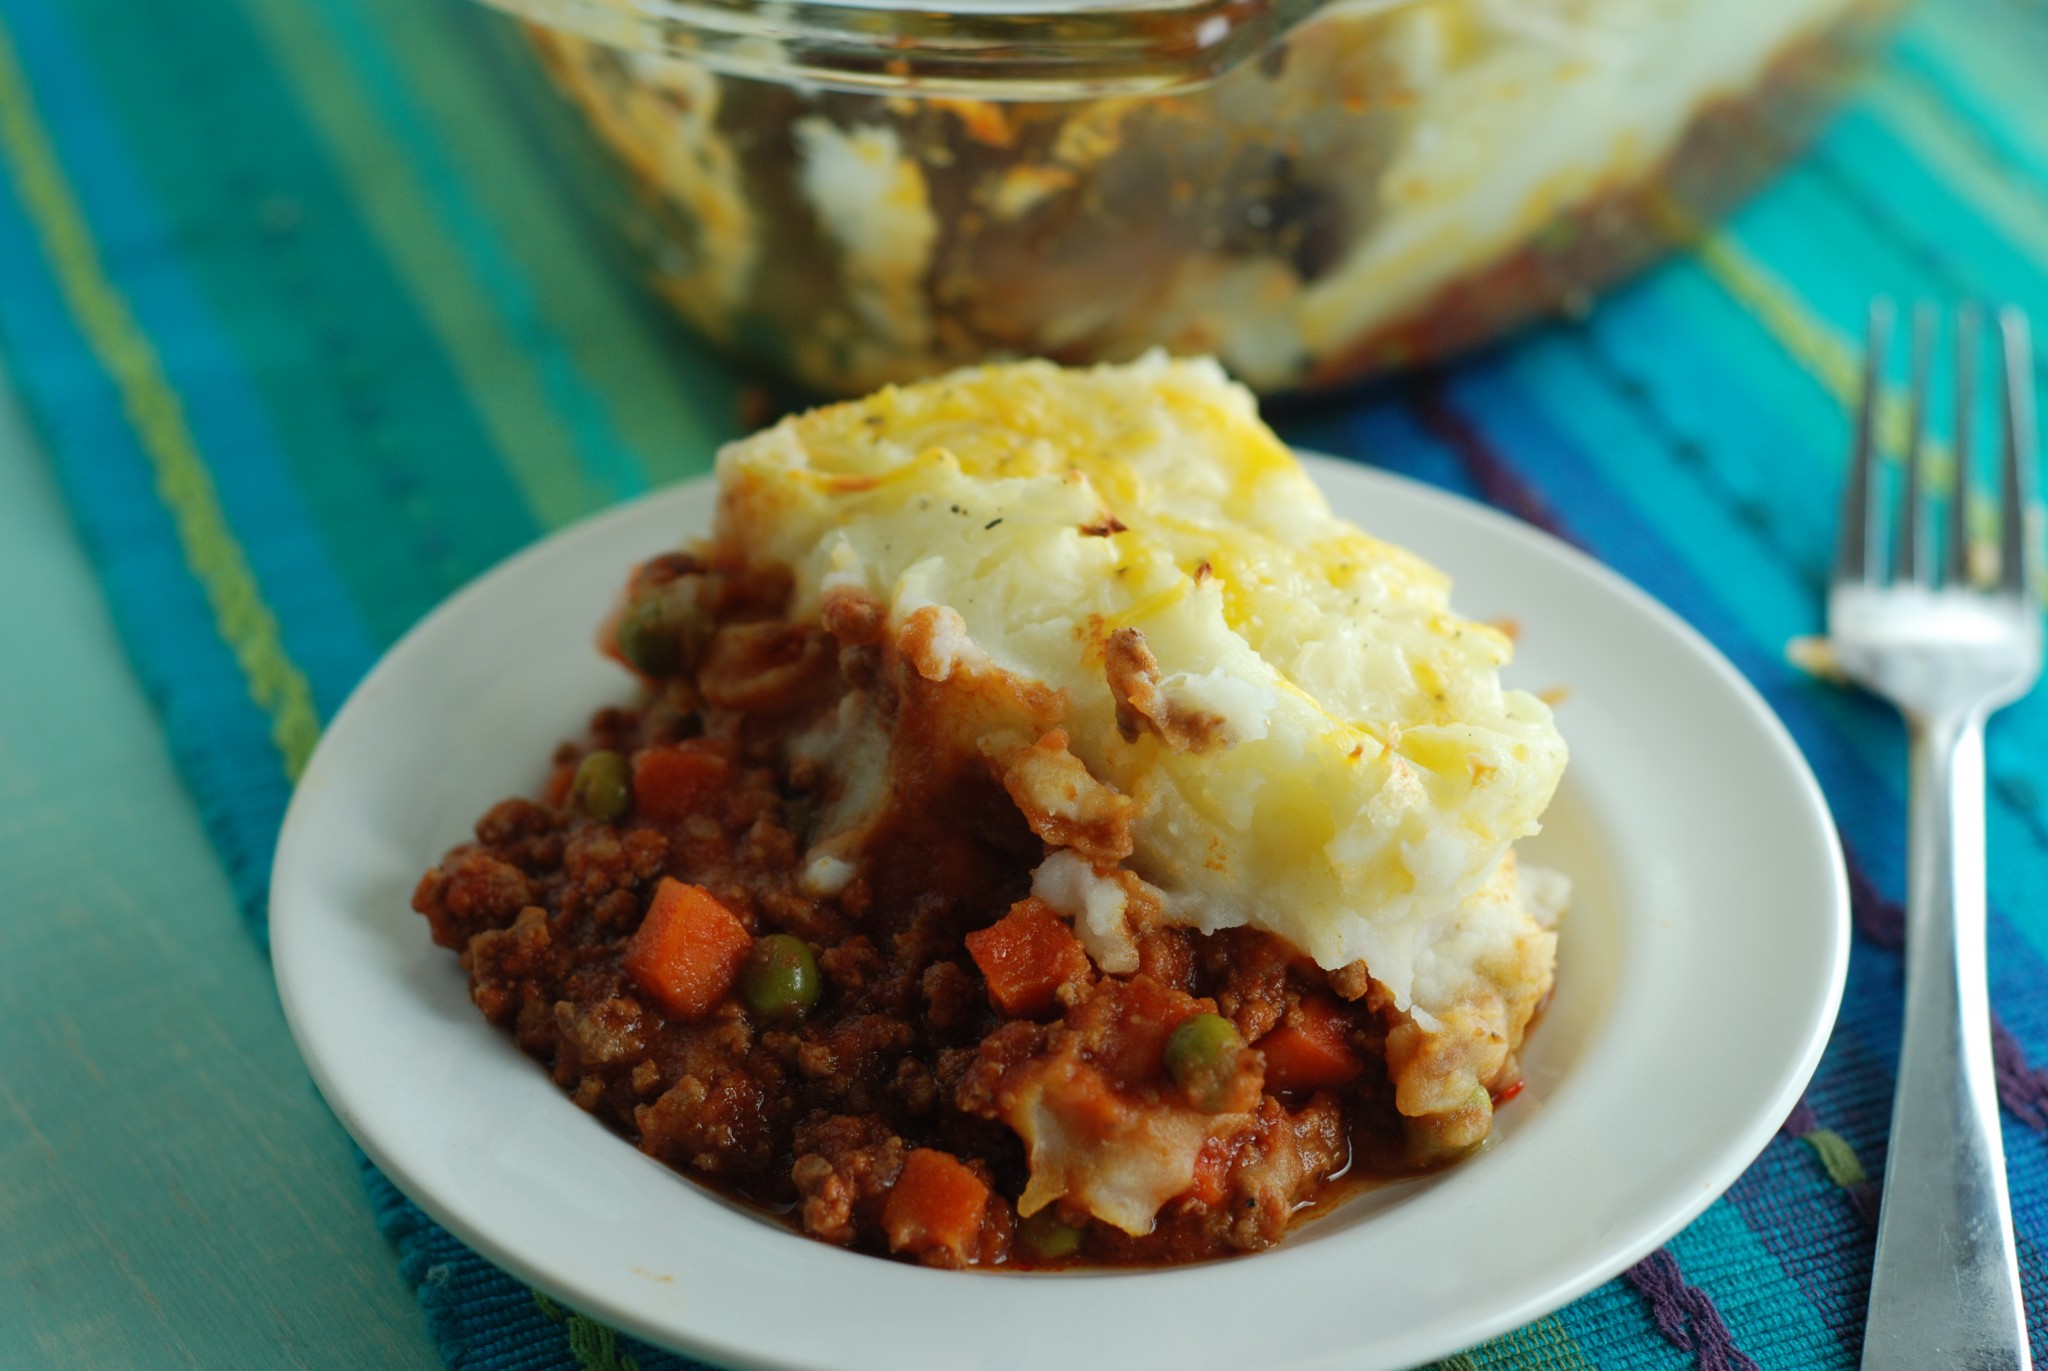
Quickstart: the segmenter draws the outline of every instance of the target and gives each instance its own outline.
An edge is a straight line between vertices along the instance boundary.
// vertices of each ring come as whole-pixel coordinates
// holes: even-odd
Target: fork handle
[[[2009,1203],[1994,1081],[1987,987],[1983,715],[1975,712],[1910,721],[1911,755],[1905,1017],[1862,1367],[1864,1371],[2012,1371],[2031,1367]]]

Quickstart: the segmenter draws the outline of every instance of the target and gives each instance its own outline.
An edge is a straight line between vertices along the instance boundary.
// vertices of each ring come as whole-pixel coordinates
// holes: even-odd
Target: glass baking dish
[[[492,0],[520,18],[543,65],[630,183],[655,290],[707,337],[827,393],[852,393],[982,360],[1041,354],[1067,363],[1129,358],[1153,346],[1213,354],[1264,392],[1313,390],[1461,351],[1537,318],[1578,309],[1737,201],[1805,142],[1873,46],[1896,4],[1889,0],[1208,0],[1182,6],[953,0],[948,10],[771,0]]]

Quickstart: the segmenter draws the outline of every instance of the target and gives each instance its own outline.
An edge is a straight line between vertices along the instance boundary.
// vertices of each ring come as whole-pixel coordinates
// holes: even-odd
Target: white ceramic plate
[[[926,1271],[808,1241],[714,1196],[640,1154],[571,1103],[468,1003],[462,972],[407,905],[416,878],[497,798],[536,790],[553,744],[632,684],[591,649],[594,626],[632,563],[708,528],[713,498],[703,482],[669,490],[565,531],[485,576],[423,622],[367,678],[329,728],[293,799],[276,855],[271,914],[276,975],[294,1034],[320,1088],[351,1134],[403,1191],[481,1253],[557,1298],[653,1342],[743,1367],[955,1371],[970,1367],[1398,1368],[1445,1355],[1542,1315],[1638,1260],[1707,1206],[1766,1144],[1813,1071],[1836,1012],[1846,964],[1847,898],[1833,825],[1809,770],[1767,707],[1707,643],[1639,591],[1557,541],[1469,503],[1355,465],[1309,459],[1337,510],[1452,571],[1460,610],[1523,625],[1514,683],[1569,688],[1560,716],[1573,759],[1545,833],[1524,851],[1575,878],[1554,1003],[1526,1055],[1527,1084],[1482,1152],[1440,1175],[1370,1192],[1261,1255],[1175,1270],[1048,1276]]]

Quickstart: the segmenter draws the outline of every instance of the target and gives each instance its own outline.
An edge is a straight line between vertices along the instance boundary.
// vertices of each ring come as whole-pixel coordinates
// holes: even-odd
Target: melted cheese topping
[[[1069,372],[1040,362],[982,368],[789,419],[720,453],[721,505],[715,539],[721,555],[794,573],[793,618],[815,617],[826,589],[847,588],[879,598],[893,631],[918,618],[925,656],[1057,691],[1068,749],[1097,781],[1133,800],[1127,869],[1157,889],[1164,918],[1207,931],[1248,924],[1279,935],[1330,969],[1362,960],[1404,1009],[1435,929],[1491,876],[1515,839],[1535,831],[1567,758],[1545,703],[1498,683],[1512,646],[1503,634],[1451,612],[1446,578],[1418,559],[1337,519],[1291,454],[1259,420],[1251,397],[1211,364],[1153,357],[1128,366]],[[1002,720],[976,720],[992,758],[1034,741],[1038,731],[1002,739]],[[877,749],[843,745],[828,751],[871,757]]]

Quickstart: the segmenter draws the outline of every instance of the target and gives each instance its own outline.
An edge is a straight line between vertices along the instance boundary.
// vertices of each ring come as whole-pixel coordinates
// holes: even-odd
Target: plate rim
[[[1805,756],[1774,708],[1707,637],[1645,590],[1565,540],[1470,498],[1364,463],[1296,449],[1310,475],[1327,495],[1334,484],[1390,488],[1453,517],[1477,520],[1489,533],[1561,562],[1572,572],[1660,624],[1729,692],[1789,773],[1798,807],[1823,836],[1831,916],[1827,921],[1825,982],[1806,1038],[1783,1070],[1768,1108],[1760,1108],[1721,1143],[1695,1191],[1623,1240],[1602,1245],[1603,1256],[1559,1277],[1533,1283],[1524,1296],[1459,1326],[1457,1346],[1413,1345],[1414,1333],[1348,1350],[1393,1367],[1451,1354],[1543,1317],[1625,1270],[1681,1231],[1724,1194],[1767,1145],[1817,1071],[1845,992],[1850,940],[1849,883],[1833,812]],[[322,1096],[360,1148],[409,1199],[474,1251],[526,1283],[653,1345],[735,1366],[807,1371],[805,1365],[759,1349],[696,1335],[653,1318],[624,1298],[564,1280],[558,1268],[503,1242],[464,1213],[407,1183],[410,1167],[348,1105],[310,1033],[294,987],[296,927],[288,912],[279,918],[294,855],[315,805],[323,751],[406,658],[519,569],[558,553],[563,543],[644,517],[649,507],[688,498],[715,480],[707,475],[655,490],[573,522],[510,554],[451,593],[388,647],[331,718],[293,793],[279,831],[269,891],[273,970],[292,1040]],[[911,1280],[1005,1279],[987,1274],[936,1273],[898,1264],[881,1264]],[[877,1259],[840,1253],[864,1264]]]

